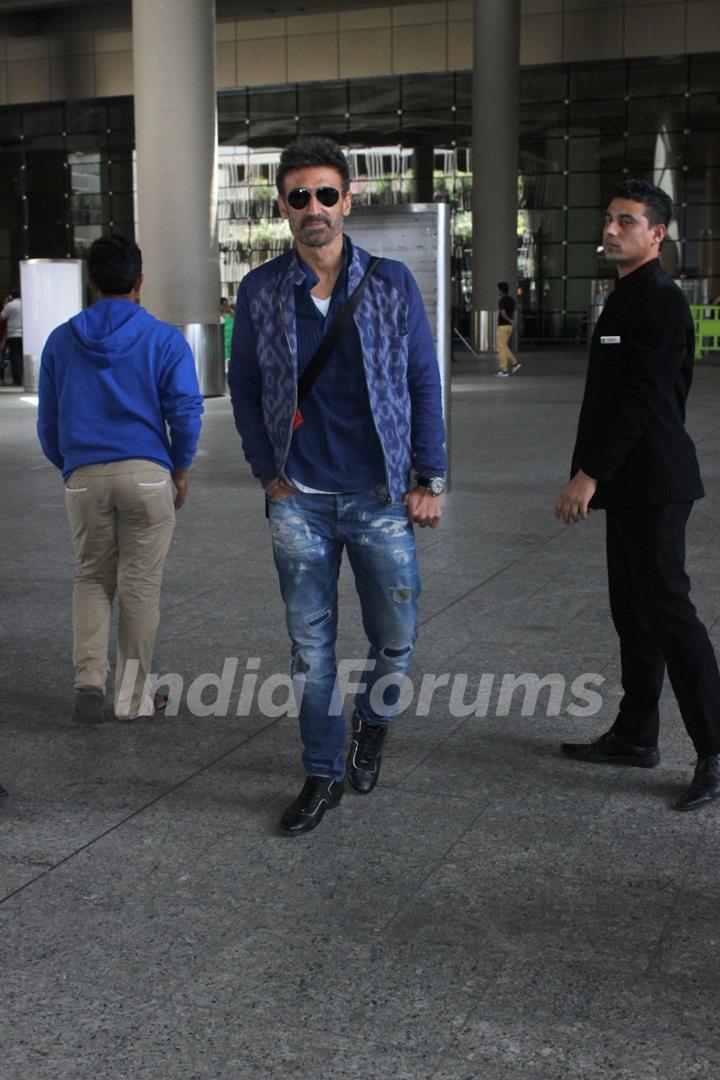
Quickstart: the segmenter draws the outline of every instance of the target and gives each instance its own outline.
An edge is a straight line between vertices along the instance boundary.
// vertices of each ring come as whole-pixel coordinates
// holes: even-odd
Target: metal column
[[[519,70],[520,0],[474,0],[473,140],[472,145],[473,188],[472,193],[473,238],[472,285],[472,346],[479,351],[492,351],[495,347],[495,322],[498,300],[497,281],[509,281],[512,290],[517,277],[517,193],[519,126]]]
[[[142,297],[144,305],[157,317],[180,326],[193,349],[202,393],[210,396],[225,393],[222,328],[219,319],[220,276],[217,231],[217,120],[215,70],[215,0],[133,0],[134,92],[138,198],[138,242],[142,249],[145,277]]]

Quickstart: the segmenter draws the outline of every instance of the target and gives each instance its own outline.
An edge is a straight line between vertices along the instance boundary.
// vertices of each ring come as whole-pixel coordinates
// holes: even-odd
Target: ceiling
[[[98,21],[107,26],[109,13],[114,11],[118,25],[128,25],[131,14],[131,0],[0,0],[0,24],[5,17],[18,19],[27,18],[33,20],[43,28],[49,24],[57,24],[65,21],[71,24],[81,17],[85,23]],[[357,8],[382,6],[382,0],[216,0],[217,17],[221,19],[234,18],[256,18],[265,16],[334,11],[349,7]],[[409,3],[413,0],[392,0],[396,4]]]

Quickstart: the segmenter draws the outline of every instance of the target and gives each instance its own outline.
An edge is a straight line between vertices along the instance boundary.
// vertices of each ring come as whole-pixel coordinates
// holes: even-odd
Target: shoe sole
[[[609,759],[596,758],[577,756],[562,749],[562,753],[567,759],[586,764],[598,764],[611,766],[615,765],[623,767],[633,767],[649,769],[657,767],[660,763],[660,758],[658,757],[645,760],[632,757],[620,757]]]
[[[673,804],[673,809],[679,812],[696,812],[715,802],[720,798],[720,794],[709,797],[700,802],[690,805],[683,805],[680,803]]]

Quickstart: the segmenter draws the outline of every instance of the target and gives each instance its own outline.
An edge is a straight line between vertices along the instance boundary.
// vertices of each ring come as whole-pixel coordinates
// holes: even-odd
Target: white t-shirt
[[[316,307],[325,318],[327,316],[332,298],[331,297],[321,298],[316,297],[311,294],[311,298]]]
[[[7,338],[18,338],[22,337],[22,327],[21,300],[17,298],[7,302],[0,313],[0,317],[7,320]]]

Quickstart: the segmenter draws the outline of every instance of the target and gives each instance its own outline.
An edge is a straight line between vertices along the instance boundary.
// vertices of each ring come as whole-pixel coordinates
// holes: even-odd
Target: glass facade
[[[602,211],[612,189],[625,174],[661,183],[678,207],[664,255],[665,264],[697,300],[713,298],[720,290],[720,56],[701,56],[526,68],[521,73],[518,263],[524,339],[580,341],[587,335],[591,307],[601,296],[612,273],[597,252]],[[290,237],[274,206],[275,171],[281,147],[300,134],[326,134],[348,148],[355,200],[365,203],[410,202],[421,185],[452,206],[454,249],[454,305],[459,319],[467,305],[471,242],[471,154],[472,77],[470,71],[239,89],[218,94],[220,234],[223,291],[232,295],[245,271],[286,247]],[[17,260],[26,257],[80,257],[94,238],[110,230],[134,234],[133,102],[131,98],[0,108],[0,288],[17,283]]]

